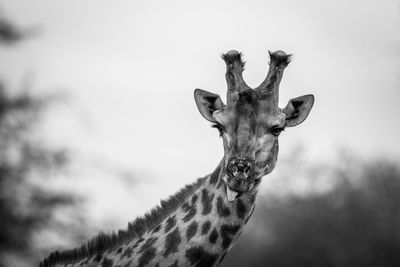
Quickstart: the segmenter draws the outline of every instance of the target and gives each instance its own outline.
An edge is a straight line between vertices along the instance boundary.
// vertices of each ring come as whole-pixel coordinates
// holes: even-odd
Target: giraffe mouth
[[[229,176],[226,176],[224,180],[225,180],[226,188],[226,192],[228,200],[228,201],[232,202],[233,201],[237,198],[246,193],[249,192],[255,187],[256,181],[237,178]]]

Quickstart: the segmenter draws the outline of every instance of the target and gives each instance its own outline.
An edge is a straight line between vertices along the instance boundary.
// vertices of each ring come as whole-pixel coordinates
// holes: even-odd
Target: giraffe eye
[[[216,128],[219,132],[219,135],[222,137],[224,133],[225,129],[224,126],[223,126],[220,124],[214,124],[210,127]]]
[[[284,132],[284,128],[278,127],[274,127],[270,129],[270,133],[275,136],[279,136],[279,135],[283,130]]]

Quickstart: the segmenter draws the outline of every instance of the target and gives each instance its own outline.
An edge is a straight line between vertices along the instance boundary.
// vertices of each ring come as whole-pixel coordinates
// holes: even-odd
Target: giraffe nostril
[[[234,161],[231,161],[229,165],[228,166],[229,171],[233,174],[237,172],[238,170],[238,169]]]
[[[247,162],[245,167],[244,170],[245,173],[248,174],[251,172],[252,168],[252,164],[249,162]]]

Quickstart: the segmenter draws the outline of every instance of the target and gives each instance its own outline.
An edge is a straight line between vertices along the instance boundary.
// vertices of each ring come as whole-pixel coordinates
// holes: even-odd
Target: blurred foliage
[[[335,267],[348,266],[400,266],[400,255],[398,251],[400,244],[400,232],[398,231],[400,224],[400,170],[397,164],[384,161],[363,163],[354,160],[338,167],[324,167],[323,171],[333,171],[336,181],[336,186],[327,192],[298,196],[264,197],[260,195],[254,215],[238,242],[228,255],[222,266],[302,266],[306,267],[321,266]],[[307,174],[312,175],[319,172],[309,170]]]
[[[33,35],[36,35],[37,30],[32,28],[28,29],[26,28],[22,28],[18,27],[8,19],[4,17],[0,9],[0,45],[14,45],[18,42],[24,39]]]
[[[54,221],[53,214],[56,208],[73,206],[78,200],[73,196],[54,192],[43,186],[49,178],[55,176],[59,171],[63,170],[68,162],[68,157],[66,151],[47,147],[36,131],[42,116],[54,99],[48,96],[41,97],[30,94],[26,91],[14,93],[0,81],[0,219],[0,266],[20,266],[24,264],[29,266],[34,262],[38,262],[41,256],[35,243],[35,235],[42,230],[48,230],[52,228],[63,228],[64,224]],[[12,45],[23,38],[24,33],[7,20],[0,16],[0,44]]]

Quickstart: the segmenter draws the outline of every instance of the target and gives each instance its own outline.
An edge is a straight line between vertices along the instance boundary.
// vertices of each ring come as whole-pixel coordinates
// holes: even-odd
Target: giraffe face
[[[235,97],[233,104],[226,107],[213,113],[214,123],[214,127],[218,129],[223,141],[224,148],[226,181],[230,186],[240,192],[248,191],[251,184],[258,180],[263,176],[271,172],[275,166],[278,153],[278,136],[286,128],[285,119],[285,114],[279,109],[267,109],[258,98],[256,92],[252,89],[238,93]],[[244,181],[250,181],[246,184]]]
[[[222,179],[226,185],[228,200],[233,201],[238,194],[244,194],[255,190],[263,177],[274,169],[278,154],[278,137],[285,128],[295,126],[303,122],[308,115],[314,103],[314,98],[311,94],[291,99],[284,109],[278,108],[278,90],[283,71],[290,61],[290,56],[281,51],[270,53],[271,59],[269,72],[266,79],[259,87],[252,89],[243,81],[242,74],[244,64],[241,58],[241,54],[236,51],[230,51],[222,56],[227,66],[226,79],[228,84],[227,105],[222,102],[220,96],[197,88],[194,94],[197,107],[204,118],[213,123],[213,127],[218,129],[224,145],[224,162]]]
[[[307,116],[313,104],[313,96],[309,95],[304,96],[291,100],[285,109],[281,109],[268,104],[264,100],[259,98],[257,91],[250,89],[240,92],[232,96],[228,105],[224,105],[219,96],[199,89],[195,90],[196,103],[204,103],[198,108],[205,118],[213,123],[212,127],[217,128],[223,141],[224,151],[224,164],[223,179],[231,193],[236,197],[237,193],[244,193],[252,191],[260,182],[262,177],[268,174],[274,169],[277,159],[279,147],[278,146],[278,137],[284,131],[286,127],[290,127],[300,124]]]

